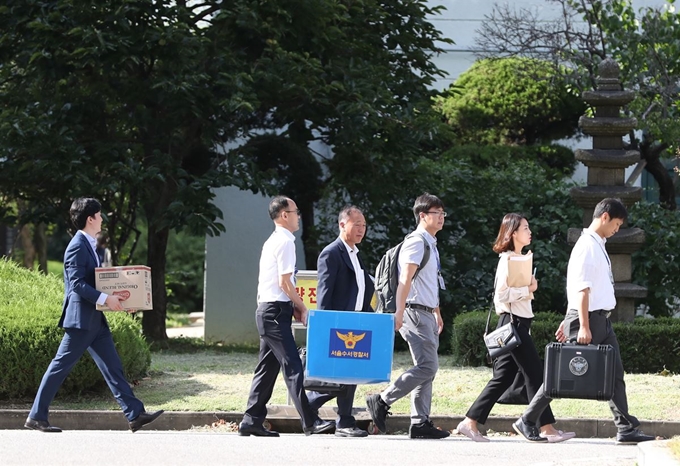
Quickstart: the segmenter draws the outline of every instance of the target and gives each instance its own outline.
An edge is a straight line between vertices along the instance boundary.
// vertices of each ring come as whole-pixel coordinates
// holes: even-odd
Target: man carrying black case
[[[640,424],[637,418],[629,414],[623,367],[620,355],[618,342],[609,319],[609,315],[616,305],[613,276],[610,259],[605,248],[606,239],[614,235],[627,218],[627,210],[619,199],[607,198],[598,203],[593,212],[593,219],[589,227],[585,229],[571,252],[567,273],[567,286],[568,308],[565,319],[555,334],[559,341],[576,338],[579,344],[610,345],[614,348],[614,388],[612,398],[608,401],[618,431],[616,439],[617,444],[636,444],[644,441],[655,440],[654,436],[646,435],[637,429]],[[515,430],[529,440],[534,440],[537,420],[550,401],[542,386],[522,416],[512,425]]]

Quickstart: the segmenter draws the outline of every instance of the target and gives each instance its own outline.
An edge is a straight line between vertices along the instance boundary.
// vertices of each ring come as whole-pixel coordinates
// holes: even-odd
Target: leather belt
[[[610,317],[612,311],[610,310],[594,310],[593,313],[597,313],[600,315],[607,317],[607,318]]]
[[[432,313],[434,312],[434,308],[428,307],[423,305],[411,303],[408,303],[406,307],[411,309]]]

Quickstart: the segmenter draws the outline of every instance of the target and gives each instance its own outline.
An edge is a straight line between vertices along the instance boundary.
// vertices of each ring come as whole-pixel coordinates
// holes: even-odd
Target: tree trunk
[[[46,226],[44,223],[40,223],[35,226],[33,236],[33,243],[35,247],[35,251],[38,259],[38,270],[43,274],[47,275],[48,271],[47,258],[47,249]]]
[[[666,150],[668,146],[665,144],[653,144],[647,138],[643,138],[640,148],[641,157],[646,161],[645,169],[650,173],[658,184],[659,188],[659,201],[661,206],[669,210],[676,210],[677,206],[675,197],[675,187],[672,178],[667,169],[662,162],[660,157]]]
[[[314,223],[314,203],[302,200],[299,202],[296,201],[301,212],[301,217],[303,229],[301,236],[305,257],[305,266],[307,270],[317,270],[317,259],[319,254],[318,239],[316,236],[316,229]]]
[[[24,224],[21,228],[19,232],[19,237],[24,255],[23,256],[23,266],[29,270],[33,270],[36,255],[32,237],[32,233],[30,225]]]
[[[156,229],[154,221],[147,217],[149,225],[148,230],[148,265],[151,269],[152,279],[152,288],[153,310],[144,312],[142,320],[143,333],[147,340],[154,341],[163,341],[168,339],[166,331],[166,321],[167,293],[165,285],[166,263],[166,252],[169,235],[169,228]]]

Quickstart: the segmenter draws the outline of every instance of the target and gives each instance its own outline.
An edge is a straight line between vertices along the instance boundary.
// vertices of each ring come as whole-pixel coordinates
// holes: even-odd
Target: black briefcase
[[[573,343],[554,343],[547,344],[545,353],[544,388],[546,396],[553,398],[563,398],[592,399],[606,402],[612,398],[614,383],[614,348],[610,345],[581,345]]]
[[[314,391],[322,393],[337,394],[344,392],[346,389],[345,385],[308,378],[305,374],[303,385],[305,390]],[[307,354],[306,347],[299,347],[298,350],[302,363],[303,373],[306,373],[306,364]]]

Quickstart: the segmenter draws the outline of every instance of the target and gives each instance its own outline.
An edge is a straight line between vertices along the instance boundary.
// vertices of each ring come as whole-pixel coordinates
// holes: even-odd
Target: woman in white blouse
[[[532,277],[530,285],[521,287],[508,287],[508,257],[515,255],[522,255],[522,249],[531,243],[531,232],[527,219],[518,213],[509,213],[504,217],[493,248],[500,256],[496,272],[494,300],[496,312],[499,316],[498,328],[510,322],[510,310],[522,343],[511,352],[497,358],[494,362],[493,376],[466,414],[466,418],[457,427],[458,432],[477,442],[489,442],[488,438],[483,436],[478,429],[477,423],[484,424],[492,408],[501,396],[512,384],[519,370],[523,373],[526,384],[528,399],[532,398],[543,382],[543,369],[541,361],[530,334],[530,328],[533,317],[531,301],[538,286],[536,279]],[[555,419],[549,406],[540,417],[540,436],[534,440],[553,443],[568,440],[576,435],[572,432],[563,432],[554,428]]]

